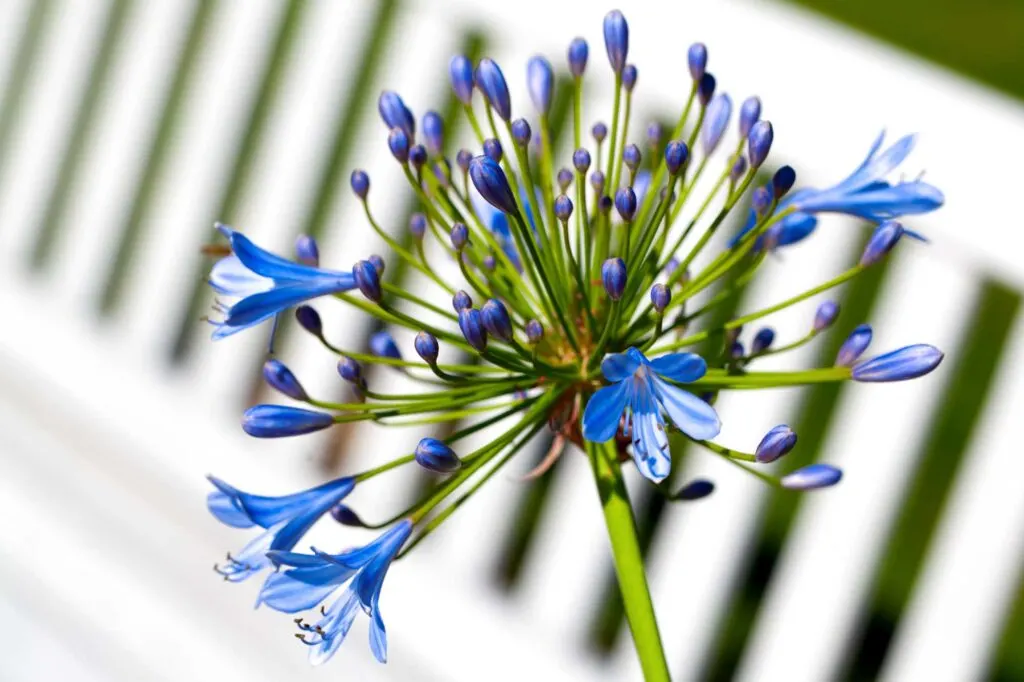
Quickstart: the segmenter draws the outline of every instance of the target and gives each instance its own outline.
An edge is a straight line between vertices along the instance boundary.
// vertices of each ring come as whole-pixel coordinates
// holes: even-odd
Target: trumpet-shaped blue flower
[[[231,527],[244,529],[258,526],[264,531],[247,543],[238,554],[228,554],[226,564],[215,566],[215,570],[230,582],[240,582],[271,565],[266,553],[271,550],[290,551],[315,522],[348,495],[356,484],[351,477],[339,478],[310,489],[289,495],[274,497],[246,493],[210,475],[209,481],[217,488],[206,496],[208,509],[219,521]]]
[[[660,483],[670,472],[671,460],[662,409],[680,431],[695,439],[702,440],[713,438],[720,432],[721,424],[713,407],[696,396],[670,382],[688,383],[700,379],[706,372],[706,363],[700,356],[690,353],[675,353],[649,360],[636,348],[631,347],[626,352],[608,355],[602,363],[602,374],[612,384],[597,391],[587,404],[583,418],[583,437],[593,442],[604,442],[614,437],[619,428],[620,417],[625,413],[633,444],[633,458],[642,474],[653,481]]]
[[[303,634],[302,641],[311,647],[309,661],[316,666],[327,661],[342,644],[359,610],[366,612],[371,620],[369,641],[372,653],[379,662],[386,662],[387,646],[385,629],[379,606],[379,598],[386,573],[392,561],[411,534],[413,523],[407,519],[396,524],[368,545],[332,555],[317,551],[310,555],[283,551],[271,551],[269,557],[276,565],[289,568],[269,576],[260,594],[260,602],[280,611],[293,613],[313,608],[337,592],[337,597],[330,606],[322,611],[322,617],[313,625],[298,622]]]
[[[213,339],[220,339],[258,324],[287,309],[314,298],[355,288],[355,278],[351,272],[339,272],[293,262],[261,249],[242,234],[225,225],[218,224],[217,228],[228,240],[233,254],[218,261],[211,270],[208,283],[222,297],[216,307],[223,315],[223,320],[211,321],[215,327]]]

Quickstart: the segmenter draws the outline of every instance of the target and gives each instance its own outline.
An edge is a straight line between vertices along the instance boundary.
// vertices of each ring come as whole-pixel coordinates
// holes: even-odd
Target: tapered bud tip
[[[515,144],[521,147],[525,147],[530,141],[532,134],[531,128],[528,122],[524,119],[520,118],[515,120],[511,125],[512,137]]]
[[[439,352],[439,345],[435,335],[425,331],[420,331],[415,338],[414,342],[414,346],[417,353],[424,361],[431,365],[435,364],[437,360]]]
[[[396,128],[389,133],[388,140],[388,146],[394,158],[401,163],[406,163],[409,158],[410,144],[408,135],[402,130]]]
[[[825,330],[832,326],[838,317],[840,310],[839,304],[834,301],[829,300],[821,303],[816,311],[813,323],[813,331],[820,332]]]
[[[466,149],[460,149],[456,156],[456,164],[464,173],[468,172],[473,156],[472,152]]]
[[[775,331],[769,327],[764,327],[757,331],[751,345],[751,353],[756,354],[760,353],[770,348],[774,341],[775,337]]]
[[[536,320],[531,320],[526,323],[525,330],[529,342],[534,344],[540,341],[544,335],[544,329],[541,323]]]
[[[378,271],[370,261],[366,260],[360,260],[353,266],[352,271],[356,284],[362,294],[368,299],[375,302],[379,302],[382,298],[382,289],[379,277]]]
[[[772,194],[766,186],[757,187],[752,193],[751,198],[751,207],[758,216],[762,216],[770,206],[772,201]]]
[[[667,308],[671,300],[671,291],[665,284],[657,283],[652,286],[650,293],[651,302],[656,311],[660,314]]]
[[[587,42],[582,38],[575,38],[570,44],[568,48],[567,55],[570,71],[574,77],[580,77],[584,72],[587,64],[589,51]]]
[[[872,329],[870,325],[865,324],[861,324],[854,329],[843,343],[840,348],[837,355],[835,366],[839,366],[852,367],[866,350],[872,339]]]
[[[425,234],[427,226],[427,221],[425,215],[417,212],[411,215],[409,222],[409,229],[412,236],[417,240],[421,240]]]
[[[788,425],[779,425],[772,428],[763,438],[755,451],[755,458],[757,462],[764,463],[774,462],[791,451],[797,442],[797,436]]]
[[[503,341],[510,341],[513,336],[513,328],[510,316],[505,306],[500,300],[494,299],[490,299],[481,307],[481,315],[485,329],[491,335]]]
[[[459,326],[465,339],[472,347],[481,352],[485,350],[487,346],[487,333],[483,321],[483,316],[479,310],[472,308],[466,308],[459,311],[458,316]]]
[[[761,109],[761,102],[759,98],[755,96],[750,96],[741,105],[739,117],[739,129],[741,137],[746,138],[749,134],[754,124],[760,119]]]
[[[908,380],[922,376],[931,372],[941,363],[944,355],[939,349],[927,344],[915,344],[864,361],[854,366],[852,372],[853,379],[860,382],[887,382]]]
[[[534,56],[527,63],[527,86],[531,100],[538,113],[546,114],[550,111],[554,82],[554,76],[552,66],[544,57]]]
[[[827,464],[816,463],[798,469],[783,477],[780,482],[784,488],[796,490],[811,490],[829,487],[838,483],[842,476],[842,470]]]
[[[428,159],[428,155],[425,147],[421,144],[416,144],[411,147],[409,153],[409,161],[413,166],[414,168],[419,169],[423,167]]]
[[[589,169],[591,162],[591,156],[588,150],[579,147],[573,154],[573,164],[577,171],[584,174]]]
[[[561,194],[555,199],[554,206],[555,215],[557,219],[563,222],[567,221],[571,216],[573,209],[573,205],[571,200],[565,194]]]
[[[602,265],[602,279],[604,287],[610,298],[616,301],[620,299],[624,292],[627,276],[626,267],[623,259],[616,257],[607,259]]]
[[[450,232],[450,237],[452,245],[457,251],[463,249],[468,241],[468,230],[465,224],[461,223],[454,223]]]
[[[638,146],[634,144],[628,144],[623,152],[623,161],[630,170],[635,172],[639,168],[642,158],[641,152]]]
[[[361,365],[353,359],[346,356],[342,356],[337,363],[337,370],[342,379],[351,383],[359,383],[363,378]]]
[[[738,156],[734,162],[729,175],[731,182],[736,183],[740,181],[747,170],[747,162],[745,156]]]
[[[603,190],[605,185],[605,177],[602,171],[597,170],[592,173],[590,177],[590,182],[595,192],[600,194]]]
[[[761,120],[754,124],[751,129],[748,139],[748,157],[752,168],[758,168],[763,164],[767,157],[771,148],[773,140],[773,129],[770,122]]]
[[[483,149],[484,155],[496,162],[501,163],[503,156],[503,148],[499,140],[492,138],[487,138],[483,144]]]
[[[708,53],[706,46],[702,43],[694,43],[689,47],[687,55],[689,72],[692,78],[695,82],[699,82],[704,75],[707,63]]]
[[[709,496],[714,490],[714,483],[705,479],[696,479],[689,482],[672,495],[672,499],[679,501],[695,501]]]
[[[353,171],[350,177],[350,184],[353,191],[356,195],[362,199],[365,199],[368,193],[370,185],[370,180],[368,174],[362,170],[358,169]]]
[[[412,113],[398,94],[392,91],[383,91],[379,97],[378,104],[379,113],[387,128],[392,129],[399,129],[403,131],[411,142],[415,136],[415,120]]]
[[[303,234],[296,239],[295,249],[297,258],[301,263],[314,267],[318,267],[319,263],[319,254],[317,242],[313,237]]]
[[[430,152],[434,155],[439,155],[443,153],[444,130],[444,123],[440,114],[435,111],[429,111],[423,116],[422,123],[423,136]]]
[[[484,58],[478,64],[475,73],[475,80],[477,86],[485,96],[489,104],[503,120],[509,121],[511,117],[511,106],[509,90],[502,72],[497,63],[488,58]]]
[[[772,187],[773,195],[776,200],[780,199],[787,193],[788,193],[795,183],[796,179],[796,174],[794,169],[788,165],[784,165],[775,172],[772,178]]]
[[[705,72],[702,76],[698,84],[698,99],[701,105],[705,107],[709,104],[713,97],[716,86],[716,79],[712,74]]]
[[[471,103],[474,83],[473,76],[473,68],[469,59],[461,54],[453,57],[450,63],[450,75],[453,89],[458,99],[464,104],[468,105]]]
[[[624,89],[628,92],[632,92],[636,84],[638,73],[637,67],[632,64],[627,64],[622,71],[622,80]]]
[[[564,194],[572,182],[573,176],[572,171],[566,168],[561,168],[557,174],[557,183],[560,189]]]
[[[323,327],[321,318],[315,309],[308,305],[301,305],[295,309],[295,316],[297,321],[301,327],[311,334],[318,337],[322,337],[323,333]]]
[[[506,213],[515,213],[517,209],[515,198],[504,173],[496,161],[486,156],[479,156],[474,158],[470,165],[470,176],[475,187],[484,199],[493,206]]]
[[[616,192],[615,201],[616,208],[623,220],[627,222],[632,221],[637,209],[637,198],[634,190],[630,187],[624,187]]]
[[[629,39],[628,23],[620,10],[614,10],[605,15],[603,27],[604,38],[610,65],[615,73],[622,73],[625,66],[628,53]]]
[[[451,473],[461,468],[462,462],[452,449],[442,441],[432,438],[423,438],[415,449],[415,459],[418,464],[428,470],[438,473]]]
[[[878,262],[894,248],[904,233],[904,229],[900,223],[891,220],[883,222],[876,227],[863,252],[860,261],[860,265],[869,266]]]
[[[452,302],[453,308],[456,312],[472,307],[472,300],[469,294],[463,290],[457,290],[453,296]]]
[[[245,411],[242,418],[242,429],[250,436],[261,438],[274,438],[301,435],[321,430],[330,426],[334,423],[332,415],[307,409],[288,406],[265,404],[252,407]]]
[[[401,359],[401,354],[391,334],[386,331],[380,331],[375,333],[370,337],[369,346],[371,353],[379,357],[385,357],[395,359]]]
[[[673,140],[666,145],[665,152],[665,158],[666,166],[670,174],[675,175],[679,173],[688,160],[689,156],[689,150],[687,146],[684,142]]]
[[[602,122],[598,122],[593,125],[591,132],[595,140],[598,144],[602,143],[607,136],[608,132],[608,128],[606,124]]]
[[[308,399],[306,392],[294,374],[282,363],[275,359],[270,359],[265,362],[262,370],[265,381],[273,388],[283,394],[296,400],[303,401]]]
[[[337,522],[342,525],[353,527],[367,527],[365,523],[351,508],[344,504],[339,503],[332,508],[330,513],[333,519]]]

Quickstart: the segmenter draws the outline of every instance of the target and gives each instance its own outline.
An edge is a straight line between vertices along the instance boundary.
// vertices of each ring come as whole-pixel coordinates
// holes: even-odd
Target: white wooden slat
[[[32,4],[26,0],[10,0],[4,4],[3,20],[0,24],[0,93],[4,93],[13,76],[14,62],[22,37],[28,29],[28,25]]]
[[[881,680],[923,679],[952,681],[984,678],[988,661],[1000,636],[1000,626],[1014,603],[1017,577],[1024,550],[1024,474],[1019,445],[1019,422],[1024,404],[1024,342],[1024,321],[1019,314],[1000,363],[995,388],[987,398],[984,416],[957,477],[922,573],[894,640],[892,652],[881,674]]]
[[[739,672],[742,679],[753,680],[782,675],[795,680],[831,679],[842,660],[844,645],[853,636],[889,528],[904,499],[906,482],[912,474],[936,404],[947,388],[942,366],[933,376],[915,381],[881,386],[853,384],[838,407],[838,419],[824,447],[824,460],[845,470],[842,483],[825,493],[809,494],[787,544]],[[894,267],[873,320],[876,335],[865,357],[919,341],[931,342],[954,356],[960,339],[963,313],[972,303],[978,287],[972,279],[932,259],[927,247],[910,242],[898,245]]]

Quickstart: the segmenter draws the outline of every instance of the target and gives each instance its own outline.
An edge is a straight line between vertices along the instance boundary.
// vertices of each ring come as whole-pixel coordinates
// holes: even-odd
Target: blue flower
[[[258,324],[287,309],[314,298],[338,292],[352,290],[356,285],[352,273],[333,271],[292,262],[259,248],[242,234],[225,225],[218,224],[217,229],[228,239],[233,255],[223,258],[214,265],[209,276],[209,284],[223,298],[218,301],[217,309],[224,314],[221,321],[211,321],[215,327],[213,339],[220,339]]]
[[[313,488],[286,496],[272,497],[245,493],[210,475],[210,481],[217,489],[207,495],[207,507],[216,518],[226,525],[236,528],[260,527],[265,531],[247,543],[238,554],[228,554],[226,565],[214,567],[227,581],[240,582],[272,564],[265,554],[270,550],[291,550],[315,522],[350,493],[356,483],[349,477],[336,479]]]
[[[590,441],[603,442],[613,438],[618,430],[621,416],[627,412],[627,430],[632,436],[634,461],[643,475],[655,482],[663,480],[670,472],[671,462],[662,409],[681,431],[694,439],[703,440],[713,438],[719,433],[721,425],[714,408],[694,395],[670,382],[688,383],[701,378],[706,372],[706,363],[700,356],[690,353],[673,353],[649,361],[638,349],[631,347],[624,353],[608,355],[602,363],[603,376],[614,385],[602,388],[595,393],[587,404],[583,418],[583,437]]]
[[[329,607],[321,611],[322,616],[313,626],[297,621],[304,634],[302,641],[311,647],[310,662],[317,665],[327,661],[342,644],[359,610],[366,612],[371,619],[370,638],[371,651],[380,663],[386,662],[386,634],[379,606],[379,599],[384,577],[393,559],[411,534],[413,523],[407,519],[398,523],[369,544],[333,555],[314,550],[312,555],[274,551],[270,553],[270,558],[276,565],[290,567],[267,578],[260,594],[260,602],[285,613],[293,613],[313,608],[337,592],[338,596]]]

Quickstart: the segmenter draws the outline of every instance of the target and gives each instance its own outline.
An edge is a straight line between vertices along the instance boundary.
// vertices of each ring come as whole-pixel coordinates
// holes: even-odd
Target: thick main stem
[[[613,442],[603,444],[587,442],[587,452],[596,481],[610,540],[616,573],[627,619],[645,680],[649,682],[670,682],[670,676],[646,579],[645,570],[631,507]]]

